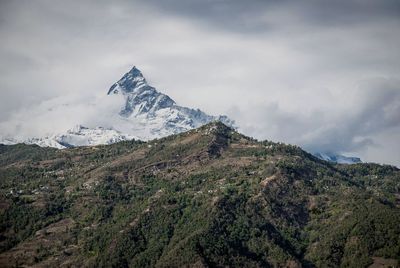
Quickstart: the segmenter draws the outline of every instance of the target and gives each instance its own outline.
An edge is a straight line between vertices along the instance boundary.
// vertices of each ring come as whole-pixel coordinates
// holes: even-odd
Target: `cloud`
[[[251,0],[247,1],[235,0],[221,0],[209,1],[187,0],[149,0],[145,3],[158,9],[171,14],[195,20],[208,26],[217,27],[226,30],[248,34],[254,34],[273,31],[279,31],[288,26],[300,26],[314,27],[318,25],[325,27],[330,27],[347,26],[357,24],[363,24],[368,21],[387,19],[397,19],[400,13],[400,5],[398,1],[394,0],[386,1],[360,0],[339,0],[326,2],[322,2],[317,0],[297,1]],[[297,22],[293,25],[290,25],[290,20]]]
[[[112,127],[112,123],[117,121],[119,117],[118,114],[124,101],[121,96],[117,95],[107,96],[92,96],[89,98],[83,98],[79,95],[70,95],[51,99],[42,102],[38,105],[34,107],[30,107],[22,108],[12,114],[9,119],[0,122],[0,137],[7,137],[14,138],[18,140],[36,137],[41,137],[53,134],[63,133],[79,124],[89,127],[95,127],[99,126],[108,127]]]
[[[237,120],[243,132],[261,139],[269,139],[283,141],[300,145],[312,152],[322,151],[344,153],[361,153],[370,147],[379,147],[380,141],[375,136],[400,129],[400,91],[398,79],[370,79],[360,83],[358,88],[346,95],[347,103],[339,109],[337,104],[304,111],[298,111],[290,112],[275,102],[267,103],[249,103],[244,110],[236,106],[228,113]],[[335,100],[331,95],[323,103],[341,101],[342,98]],[[308,104],[303,102],[304,107]],[[392,142],[397,143],[394,138]]]
[[[392,149],[397,142],[399,110],[398,105],[400,70],[400,6],[397,1],[333,1],[322,3],[318,1],[236,1],[232,0],[202,1],[193,0],[105,1],[54,1],[40,0],[34,1],[0,1],[0,132],[29,136],[69,127],[77,117],[89,124],[99,123],[96,119],[113,110],[92,104],[107,94],[107,89],[133,65],[139,66],[151,84],[170,96],[182,105],[200,108],[211,114],[226,113],[237,120],[245,134],[257,137],[300,144],[309,150],[331,150],[358,154],[365,160],[400,164],[399,155]],[[58,107],[51,114],[47,115],[49,106]]]

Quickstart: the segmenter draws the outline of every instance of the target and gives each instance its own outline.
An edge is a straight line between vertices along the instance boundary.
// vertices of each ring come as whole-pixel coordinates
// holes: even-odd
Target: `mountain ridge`
[[[136,116],[145,113],[153,113],[157,110],[169,108],[177,104],[168,96],[159,92],[153,87],[149,85],[140,70],[134,66],[131,70],[124,75],[121,79],[112,85],[107,94],[107,95],[116,94],[122,94],[126,97],[126,102],[123,109],[120,111],[120,115],[127,117],[132,116]]]
[[[337,165],[320,160],[296,146],[252,139],[219,122],[214,122],[186,132],[146,142],[131,140],[102,146],[68,148],[64,150],[27,145],[0,146],[0,236],[0,267],[22,266],[139,267],[319,267],[367,267],[377,260],[396,267],[398,262],[400,207],[400,170],[395,167],[373,164]]]

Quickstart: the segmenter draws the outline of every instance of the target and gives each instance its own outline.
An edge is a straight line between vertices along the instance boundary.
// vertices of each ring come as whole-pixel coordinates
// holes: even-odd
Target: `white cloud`
[[[210,2],[198,3],[196,12],[190,9],[191,4],[170,0],[164,3],[156,1],[137,2],[47,1],[35,1],[2,2],[0,12],[0,35],[3,40],[0,44],[0,132],[29,136],[66,128],[75,123],[77,117],[87,124],[95,124],[113,109],[107,105],[93,105],[108,88],[134,64],[140,68],[150,83],[182,105],[200,108],[212,114],[227,113],[237,121],[246,135],[300,144],[310,150],[332,150],[354,153],[367,160],[400,165],[400,157],[388,144],[398,144],[395,133],[399,130],[398,118],[400,55],[400,19],[373,2],[359,9],[355,0],[331,5],[331,14],[315,4],[306,8],[292,3],[270,4],[267,9],[261,2],[254,1],[254,5],[231,1],[230,6],[220,0],[215,6]],[[49,105],[58,107],[51,113],[47,111]],[[237,15],[232,22],[233,11]],[[61,106],[68,102],[71,106]]]
[[[112,123],[118,118],[118,114],[121,108],[121,104],[124,101],[120,95],[104,96],[92,96],[89,98],[83,98],[79,95],[69,95],[40,102],[40,104],[34,107],[30,107],[22,108],[13,113],[7,120],[0,122],[0,136],[5,137],[13,137],[17,139],[24,139],[34,137],[41,137],[51,134],[64,132],[78,124],[81,124],[88,127],[94,127],[99,126],[108,127],[112,127]]]

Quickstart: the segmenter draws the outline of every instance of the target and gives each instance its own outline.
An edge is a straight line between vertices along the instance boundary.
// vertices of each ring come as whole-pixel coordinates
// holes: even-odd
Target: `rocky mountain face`
[[[0,144],[0,267],[283,267],[398,267],[400,240],[400,170],[394,167],[371,164],[337,165],[320,160],[295,146],[265,141],[260,142],[245,136],[220,123],[212,123],[190,131],[147,142],[135,141],[124,141],[105,146],[69,148],[62,150],[22,144],[6,146]]]
[[[120,113],[121,116],[128,117],[136,117],[144,114],[149,117],[159,110],[170,108],[177,104],[168,96],[159,92],[153,87],[149,86],[141,71],[134,66],[130,71],[123,76],[119,81],[112,85],[108,92],[108,95],[113,94],[122,94],[125,98],[125,103]]]
[[[210,122],[219,121],[232,127],[235,123],[226,116],[210,116],[198,109],[193,109],[177,105],[169,96],[159,92],[153,87],[149,85],[141,72],[135,66],[108,90],[108,95],[115,94],[119,94],[123,95],[125,102],[119,114],[134,124],[143,126],[143,130],[137,130],[134,134],[143,140],[148,140],[182,132],[199,127]]]

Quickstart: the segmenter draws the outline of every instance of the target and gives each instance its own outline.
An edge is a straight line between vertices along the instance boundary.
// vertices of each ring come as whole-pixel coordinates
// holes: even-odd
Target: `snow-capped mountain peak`
[[[130,93],[142,87],[143,86],[148,86],[147,82],[142,73],[135,65],[131,70],[124,75],[121,79],[112,85],[108,92],[108,95],[113,94],[117,94],[121,92],[123,94]]]
[[[111,144],[116,142],[128,140],[137,139],[137,137],[128,134],[124,134],[116,130],[109,128],[100,127],[92,128],[88,128],[81,125],[77,125],[63,133],[50,135],[42,137],[37,137],[31,138],[24,140],[12,139],[2,140],[1,144],[2,143],[8,145],[19,143],[31,144],[35,144],[44,147],[52,147],[56,148],[61,149],[79,146],[90,146],[102,144]]]
[[[173,107],[176,103],[168,96],[159,92],[153,87],[149,85],[140,70],[135,67],[133,67],[130,71],[125,74],[121,79],[112,85],[108,92],[108,95],[115,94],[122,94],[125,100],[125,104],[120,111],[120,115],[125,117],[136,116],[147,113],[153,113],[158,110]]]
[[[213,121],[220,121],[229,126],[233,126],[235,122],[224,116],[215,116],[209,115],[198,109],[193,109],[178,105],[175,101],[168,96],[158,91],[153,87],[149,85],[141,71],[138,68],[134,67],[108,89],[107,95],[121,95],[123,100],[121,104],[121,109],[118,117],[112,116],[109,122],[104,123],[111,128],[105,128],[101,126],[90,128],[80,125],[79,121],[75,127],[63,133],[57,133],[43,137],[33,138],[26,140],[3,139],[5,143],[9,144],[21,142],[49,147],[64,148],[76,146],[89,146],[101,144],[108,144],[124,140],[134,139],[148,140],[167,136],[196,128]]]
[[[360,163],[362,162],[360,158],[356,157],[350,157],[330,152],[317,152],[319,153],[314,153],[314,157],[315,156],[320,159],[323,160],[330,162],[332,162],[342,164],[353,164]]]
[[[198,109],[193,109],[181,106],[168,96],[158,91],[147,82],[141,71],[138,68],[134,67],[129,71],[123,77],[111,86],[108,94],[121,94],[124,98],[124,104],[120,112],[121,116],[131,122],[132,127],[135,129],[134,134],[141,139],[146,140],[165,136],[178,133],[199,127],[212,121],[220,121],[228,125],[233,126],[234,122],[225,116],[210,116]],[[141,126],[138,130],[137,126]]]

